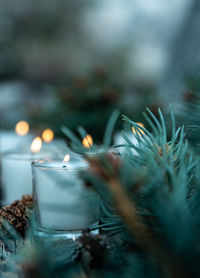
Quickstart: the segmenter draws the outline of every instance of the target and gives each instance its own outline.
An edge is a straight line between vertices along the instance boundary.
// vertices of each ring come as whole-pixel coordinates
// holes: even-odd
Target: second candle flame
[[[30,148],[31,150],[31,152],[35,153],[39,152],[42,146],[42,140],[38,135],[33,141]]]

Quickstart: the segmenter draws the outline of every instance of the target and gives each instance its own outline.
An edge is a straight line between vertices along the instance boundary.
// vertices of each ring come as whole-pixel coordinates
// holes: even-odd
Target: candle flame
[[[63,160],[63,162],[69,162],[70,158],[70,155],[68,154],[66,154]]]
[[[136,129],[132,126],[132,131],[134,134],[138,134],[137,133]],[[139,122],[137,122],[137,125],[143,127],[144,129],[144,124]],[[139,131],[143,134],[145,134],[145,132],[141,129],[139,127]],[[140,133],[139,135],[141,135]]]
[[[19,135],[22,136],[26,136],[24,135],[28,134],[29,130],[29,124],[25,121],[20,121],[16,124],[15,128],[15,132]]]
[[[42,139],[38,136],[35,138],[34,139],[32,143],[30,148],[31,150],[31,152],[35,153],[39,152],[42,146]]]
[[[88,134],[87,136],[83,138],[82,143],[85,148],[89,148],[93,145],[93,141],[92,136]]]
[[[53,130],[49,129],[45,129],[42,134],[42,138],[44,142],[49,143],[52,141],[53,141],[54,137],[54,133]]]

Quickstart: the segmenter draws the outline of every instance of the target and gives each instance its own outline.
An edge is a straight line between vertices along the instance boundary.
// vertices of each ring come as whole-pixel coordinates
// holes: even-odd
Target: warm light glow
[[[87,135],[87,136],[83,138],[82,143],[85,148],[90,148],[92,146],[93,142],[92,136],[91,135]]]
[[[35,153],[40,151],[40,150],[42,146],[42,140],[38,135],[33,141],[31,145],[31,152]]]
[[[45,129],[42,134],[42,138],[44,142],[49,143],[54,139],[54,134],[53,130],[49,129]]]
[[[133,127],[132,126],[132,131],[135,135],[137,133],[136,129]],[[137,125],[143,127],[144,129],[144,124],[139,122],[138,121]],[[145,132],[141,129],[138,130],[143,134],[145,134]],[[139,135],[140,135],[140,134],[139,133]]]
[[[21,121],[17,123],[15,127],[15,130],[17,134],[21,136],[25,136],[29,131],[29,124],[25,121]]]
[[[64,156],[63,162],[69,162],[70,158],[70,155],[68,153],[66,156],[65,154],[65,158]]]

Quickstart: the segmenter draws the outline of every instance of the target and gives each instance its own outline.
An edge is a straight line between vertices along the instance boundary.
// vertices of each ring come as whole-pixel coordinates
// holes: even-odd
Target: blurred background
[[[199,31],[200,17],[200,1],[196,0],[103,0],[99,1],[79,0],[12,0],[6,1],[0,0],[0,129],[13,129],[16,123],[21,120],[28,120],[32,129],[52,128],[58,136],[62,135],[60,128],[63,124],[75,130],[78,125],[82,125],[94,136],[96,140],[100,140],[110,114],[117,107],[124,113],[136,121],[142,121],[141,114],[148,105],[154,112],[158,106],[165,108],[169,102],[173,103],[177,114],[184,110],[186,106],[192,102],[197,103],[199,87],[200,57],[199,53],[200,41]]]

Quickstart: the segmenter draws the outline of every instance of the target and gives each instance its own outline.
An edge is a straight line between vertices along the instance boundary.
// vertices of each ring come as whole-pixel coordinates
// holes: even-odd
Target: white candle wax
[[[32,134],[28,134],[24,136],[20,136],[18,135],[13,131],[7,131],[3,130],[5,131],[0,131],[0,151],[3,152],[8,151],[19,146],[19,147],[23,146],[24,147],[26,145],[30,145],[31,141],[33,140],[33,136]]]
[[[98,220],[99,212],[99,199],[95,192],[90,189],[86,189],[82,180],[79,176],[79,171],[87,169],[87,164],[82,161],[76,161],[67,163],[55,161],[47,162],[41,162],[38,164],[33,165],[34,181],[34,205],[36,213],[36,218],[38,221],[41,228],[55,231],[80,230],[88,227]]]
[[[37,160],[35,159],[50,158],[55,157],[55,154],[48,152],[44,152],[42,151],[32,155],[29,151],[19,152],[14,152],[2,153],[1,156],[1,188],[3,197],[2,200],[3,205],[7,205],[12,203],[13,201],[21,199],[22,195],[27,194],[32,194],[32,178],[31,165],[32,161]]]

